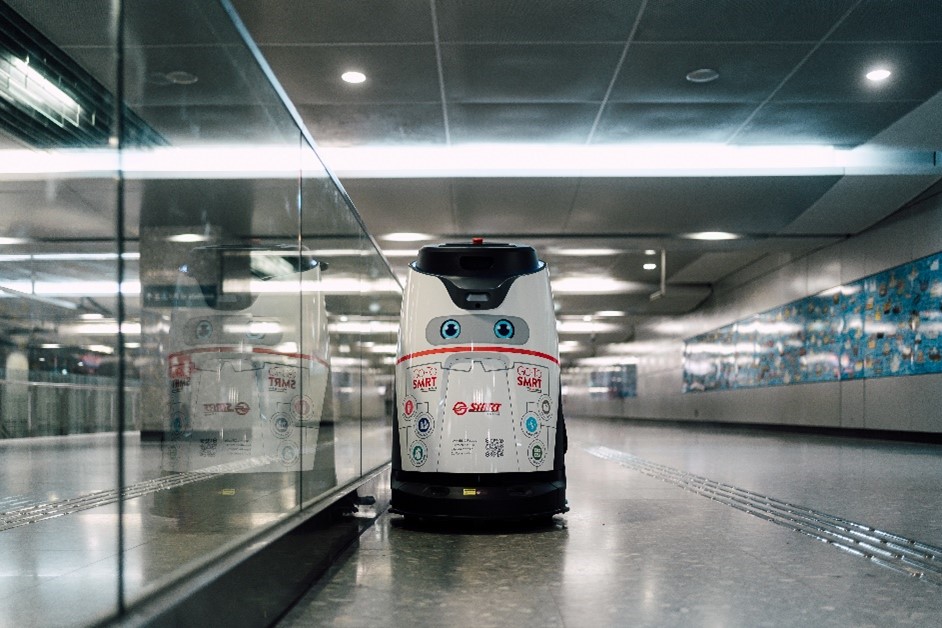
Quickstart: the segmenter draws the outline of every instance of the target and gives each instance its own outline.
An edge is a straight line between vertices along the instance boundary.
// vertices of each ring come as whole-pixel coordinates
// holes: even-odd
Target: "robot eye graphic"
[[[514,325],[509,321],[505,319],[501,319],[494,324],[494,332],[497,338],[504,339],[511,339],[514,335]]]
[[[440,332],[442,337],[447,340],[455,339],[461,334],[461,326],[455,319],[447,319],[441,326]]]

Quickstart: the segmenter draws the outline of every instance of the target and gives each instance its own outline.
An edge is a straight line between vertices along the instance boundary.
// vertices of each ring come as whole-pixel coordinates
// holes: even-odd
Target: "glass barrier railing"
[[[336,181],[327,170],[226,2],[172,3],[168,0],[50,3],[10,0],[0,5],[0,203],[0,515],[0,624],[84,625],[119,615],[139,602],[376,469],[389,461],[392,366],[387,348],[395,344],[401,288]]]

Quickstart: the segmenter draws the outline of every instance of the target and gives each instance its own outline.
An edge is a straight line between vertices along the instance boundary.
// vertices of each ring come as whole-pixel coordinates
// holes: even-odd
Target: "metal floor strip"
[[[642,459],[630,454],[602,446],[582,447],[585,451],[599,458],[610,460],[654,478],[664,481],[829,544],[848,552],[868,559],[876,564],[942,586],[942,548],[839,517],[718,482],[677,469]]]

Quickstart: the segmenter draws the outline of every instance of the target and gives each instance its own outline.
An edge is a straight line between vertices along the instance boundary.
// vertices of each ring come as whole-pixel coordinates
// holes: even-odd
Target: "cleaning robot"
[[[423,247],[409,269],[403,302],[396,372],[396,409],[393,438],[391,512],[418,517],[510,518],[541,518],[567,511],[565,465],[566,435],[561,403],[560,364],[553,302],[547,268],[530,246],[486,242],[477,237],[469,244],[447,244]]]

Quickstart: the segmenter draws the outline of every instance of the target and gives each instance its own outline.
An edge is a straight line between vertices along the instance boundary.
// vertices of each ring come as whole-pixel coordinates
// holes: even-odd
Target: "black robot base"
[[[566,483],[564,470],[522,473],[471,474],[410,472],[394,470],[391,483],[392,495],[390,512],[410,517],[425,518],[443,517],[473,519],[532,519],[548,517],[569,511],[565,497]]]

